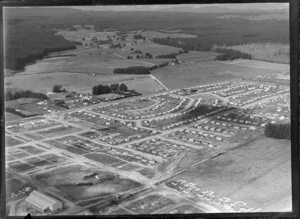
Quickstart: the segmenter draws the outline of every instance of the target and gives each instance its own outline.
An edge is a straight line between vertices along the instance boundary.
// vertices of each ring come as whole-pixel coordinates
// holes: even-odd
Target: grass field
[[[65,55],[75,55],[77,56],[51,58],[45,59],[38,62],[34,64],[26,66],[26,70],[21,74],[32,74],[50,72],[66,72],[85,73],[89,73],[91,72],[101,74],[112,74],[114,68],[125,68],[131,66],[142,65],[146,64],[138,60],[131,60],[123,59],[119,57],[112,54],[105,54],[96,49],[87,50],[82,51],[66,52]]]
[[[236,60],[229,62],[231,64],[244,67],[248,67],[252,68],[253,67],[257,69],[258,72],[259,70],[260,69],[264,70],[262,69],[272,70],[274,74],[275,73],[289,73],[290,71],[290,66],[289,64],[275,63],[265,61],[253,60],[248,60],[238,59],[240,60]]]
[[[178,65],[172,66],[168,66],[152,71],[152,74],[156,77],[169,88],[180,88],[198,85],[201,84],[206,84],[234,79],[238,77],[248,76],[259,73],[262,74],[267,74],[274,73],[274,70],[252,67],[254,66],[242,66],[238,65],[230,64],[230,62],[210,61],[204,61],[206,62],[192,63],[185,63]]]
[[[56,73],[34,74],[25,75],[21,74],[17,74],[13,76],[5,78],[5,83],[11,83],[5,87],[8,88],[29,89],[38,92],[44,92],[44,93],[52,91],[53,86],[58,83],[69,91],[92,93],[92,87],[99,84],[110,84],[120,82],[124,82],[129,83],[129,81],[134,79],[143,77],[144,76],[122,75],[116,75],[112,74],[108,75],[101,75],[101,74],[93,76],[94,75],[76,73],[60,72],[54,72]],[[128,88],[131,89],[131,87]]]
[[[287,211],[291,210],[291,180],[290,151],[291,145],[290,141],[284,140],[278,140],[262,137],[256,141],[246,144],[240,146],[235,149],[202,164],[196,169],[187,173],[183,174],[183,178],[196,184],[200,187],[214,191],[217,198],[228,197],[235,201],[243,201],[247,203],[248,207],[257,208],[261,208],[265,211]]]

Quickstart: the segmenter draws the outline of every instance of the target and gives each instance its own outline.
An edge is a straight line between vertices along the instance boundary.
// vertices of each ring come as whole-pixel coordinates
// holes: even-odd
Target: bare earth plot
[[[271,211],[275,209],[278,211],[291,211],[291,175],[290,154],[291,142],[286,140],[276,140],[263,137],[255,142],[246,144],[202,164],[196,169],[184,174],[179,177],[194,183],[201,188],[208,189],[215,192],[215,196],[219,198],[228,197],[234,201],[245,201],[250,208],[261,208],[265,211]]]

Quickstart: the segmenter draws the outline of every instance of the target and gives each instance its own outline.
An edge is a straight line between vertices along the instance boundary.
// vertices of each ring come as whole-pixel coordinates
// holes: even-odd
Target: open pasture
[[[220,198],[227,197],[235,201],[241,200],[247,203],[248,207],[255,208],[262,208],[264,212],[275,208],[279,211],[291,210],[291,202],[290,198],[291,190],[290,141],[284,140],[277,140],[263,137],[254,141],[242,144],[238,147],[200,165],[195,169],[183,174],[182,178],[192,182],[201,188],[202,187],[215,191],[215,195]]]
[[[131,66],[148,66],[141,61],[137,60],[128,60],[118,56],[114,55],[113,52],[109,53],[95,48],[92,49],[76,50],[62,53],[69,56],[47,58],[40,61],[34,64],[26,66],[25,71],[18,74],[35,74],[57,72],[63,72],[84,73],[88,73],[92,72],[96,74],[112,74],[114,68],[125,68]]]
[[[285,74],[290,72],[290,66],[289,64],[277,63],[270,62],[258,60],[254,60],[238,59],[239,60],[234,60],[227,63],[243,67],[256,68],[259,73],[259,68],[263,72],[264,69],[273,71],[273,73],[278,73]]]
[[[6,86],[8,88],[29,89],[36,92],[41,92],[45,93],[47,92],[51,92],[54,85],[58,83],[69,91],[75,91],[77,92],[84,91],[88,93],[92,93],[92,87],[99,84],[107,84],[128,82],[133,79],[143,77],[138,75],[121,75],[100,73],[95,75],[92,75],[87,73],[65,72],[60,72],[56,71],[51,73],[29,74],[17,74],[13,76],[4,78],[5,82],[10,83],[10,84]]]
[[[252,67],[245,66],[233,65],[228,62],[214,61],[204,61],[206,62],[192,63],[183,63],[179,65],[172,66],[168,66],[161,68],[153,70],[152,74],[160,80],[164,84],[169,88],[182,88],[194,86],[202,84],[208,84],[216,82],[222,82],[242,77],[249,75],[254,75],[258,73],[274,73],[274,70],[258,68],[251,66]]]

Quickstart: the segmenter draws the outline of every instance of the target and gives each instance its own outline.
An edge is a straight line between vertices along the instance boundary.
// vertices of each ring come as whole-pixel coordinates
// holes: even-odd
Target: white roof
[[[34,205],[40,209],[46,210],[48,207],[52,206],[58,202],[60,201],[54,199],[39,192],[34,190],[30,194],[26,199],[26,201],[27,201]]]

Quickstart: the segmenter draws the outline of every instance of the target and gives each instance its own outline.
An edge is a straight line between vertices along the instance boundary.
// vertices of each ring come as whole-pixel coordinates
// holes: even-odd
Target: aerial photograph
[[[6,210],[6,216],[47,215],[111,215],[178,214],[254,212],[292,212],[291,167],[289,3],[245,3],[241,4],[201,4],[86,6],[3,7],[4,58]]]

